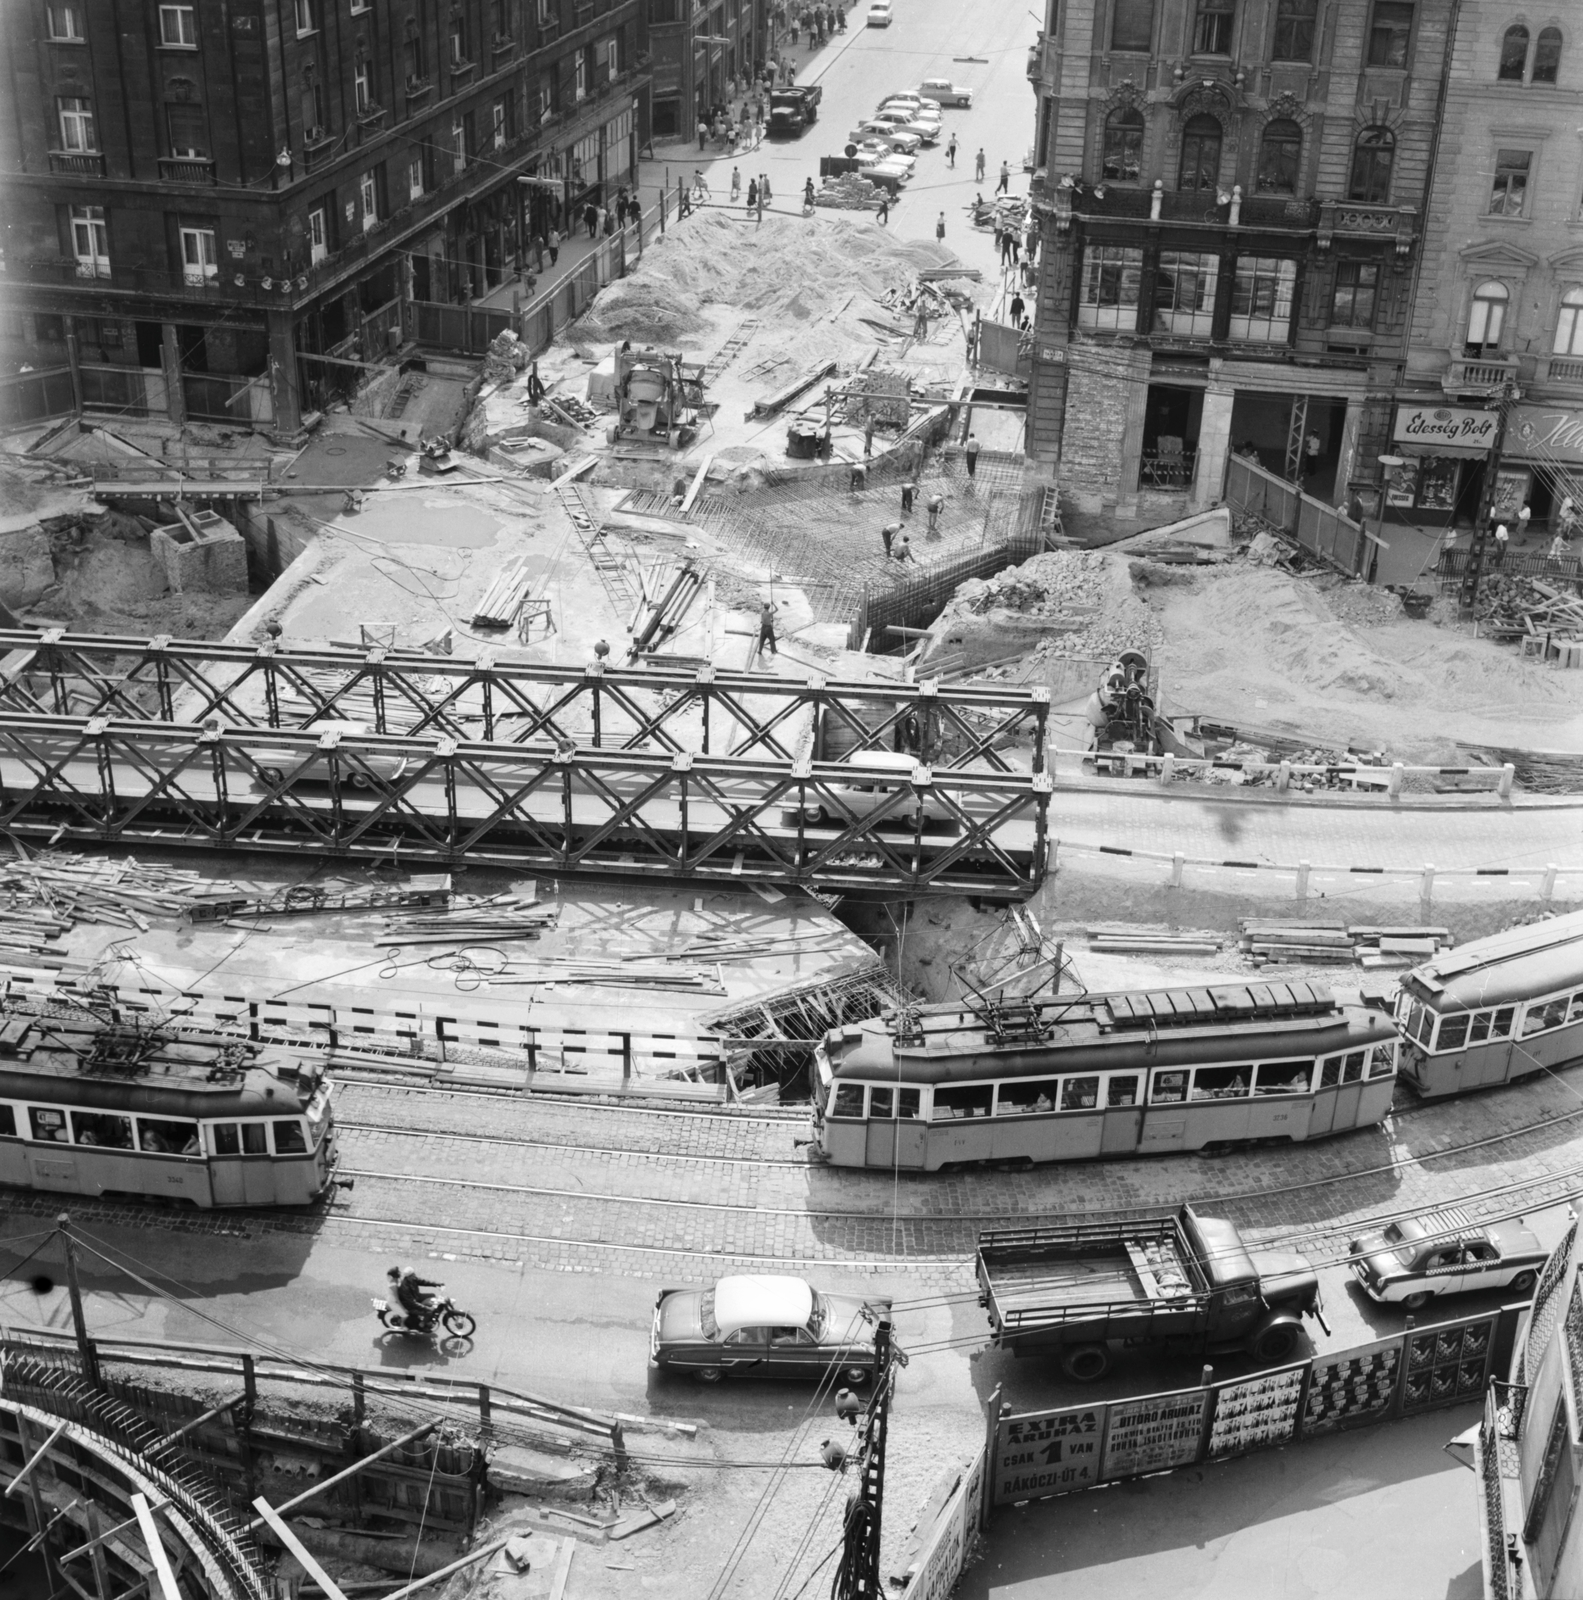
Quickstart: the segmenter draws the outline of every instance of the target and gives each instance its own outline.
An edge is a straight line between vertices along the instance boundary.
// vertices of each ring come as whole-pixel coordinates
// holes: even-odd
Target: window
[[[276,1154],[305,1153],[308,1148],[302,1124],[298,1119],[275,1120],[272,1124]]]
[[[618,36],[612,36],[607,42],[607,55],[608,77],[610,81],[615,81],[619,75],[619,40]]]
[[[986,1117],[990,1114],[993,1086],[989,1084],[938,1086],[933,1095],[933,1120],[947,1120],[976,1117]]]
[[[458,174],[464,173],[467,163],[467,149],[466,126],[460,113],[453,115],[451,134],[451,145],[453,165],[453,173]]]
[[[1408,62],[1408,51],[1415,7],[1407,0],[1376,0],[1369,39],[1368,66],[1375,67],[1406,69]]]
[[[425,191],[424,176],[424,159],[422,153],[415,153],[410,157],[408,167],[408,192],[410,201],[419,199]]]
[[[863,1085],[843,1083],[836,1086],[834,1097],[830,1106],[829,1115],[833,1117],[862,1118],[864,1112],[864,1099],[865,1089]]]
[[[32,1136],[34,1140],[64,1144],[69,1142],[65,1112],[54,1108],[30,1107],[29,1111]]]
[[[1158,1104],[1178,1103],[1186,1099],[1186,1088],[1188,1075],[1186,1071],[1173,1070],[1156,1072],[1153,1083],[1152,1094],[1152,1103]]]
[[[1237,1066],[1200,1068],[1195,1071],[1191,1097],[1195,1100],[1244,1098],[1248,1096],[1253,1070],[1251,1066]]]
[[[465,19],[460,14],[452,17],[449,29],[449,57],[452,68],[468,63]]]
[[[310,251],[310,264],[316,264],[324,260],[328,254],[328,247],[325,210],[321,208],[310,212],[307,220]]]
[[[71,1117],[74,1142],[79,1145],[129,1150],[133,1148],[132,1127],[129,1117],[114,1114],[73,1111]]]
[[[406,38],[403,48],[404,67],[407,81],[409,86],[422,82],[425,76],[425,67],[422,40],[418,33],[412,32]]]
[[[1317,4],[1317,0],[1278,0],[1272,54],[1272,59],[1280,62],[1308,62],[1312,60]]]
[[[1308,1092],[1312,1061],[1304,1059],[1262,1063],[1258,1068],[1254,1093],[1258,1096],[1304,1093]]]
[[[1224,56],[1230,54],[1234,16],[1234,0],[1198,0],[1194,29],[1193,48],[1195,54]]]
[[[578,51],[575,58],[574,69],[574,99],[579,102],[585,98],[587,87],[587,65],[585,55],[582,51]]]
[[[304,85],[300,101],[304,138],[315,143],[323,138],[323,123],[321,89],[315,78]]]
[[[9,1105],[0,1104],[0,1137],[13,1138],[17,1136],[15,1113],[13,1108]]]
[[[552,0],[537,0],[536,13],[538,22],[542,26],[550,24],[553,20],[552,9]]]
[[[161,44],[168,47],[196,48],[198,43],[195,13],[195,8],[187,5],[160,5],[159,17]]]
[[[1297,123],[1288,119],[1276,119],[1266,125],[1261,141],[1256,184],[1258,192],[1291,195],[1296,194],[1302,144],[1302,132]]]
[[[350,0],[350,11],[352,15],[356,15],[364,13],[369,9],[368,0]]]
[[[1107,1105],[1112,1108],[1134,1107],[1139,1103],[1139,1080],[1137,1075],[1113,1075],[1108,1082]]]
[[[554,113],[555,105],[555,91],[553,79],[541,81],[538,92],[539,108],[539,120],[541,125],[550,119]]]
[[[1141,149],[1145,125],[1141,112],[1128,108],[1112,112],[1108,118],[1105,127],[1102,174],[1106,181],[1137,181],[1141,170]]]
[[[1360,131],[1355,143],[1348,196],[1351,201],[1380,204],[1388,203],[1394,158],[1395,136],[1388,127],[1370,126]]]
[[[1435,1048],[1438,1052],[1464,1048],[1467,1041],[1469,1018],[1466,1014],[1441,1016]]]
[[[1519,24],[1508,28],[1503,37],[1497,76],[1500,81],[1523,82],[1530,36],[1527,28]]]
[[[316,27],[316,0],[294,0],[296,30],[299,36],[313,32]]]
[[[1379,264],[1370,262],[1344,261],[1338,264],[1330,317],[1330,327],[1372,330],[1378,290]]]
[[[202,107],[189,104],[178,104],[166,107],[167,131],[171,156],[176,158],[199,159],[208,158],[207,120]]]
[[[1220,121],[1211,114],[1201,113],[1189,119],[1183,131],[1178,188],[1185,192],[1213,193],[1217,190],[1221,157],[1222,129]]]
[[[357,62],[354,71],[354,89],[356,110],[359,114],[366,113],[372,105],[371,72],[371,64],[366,60]]]
[[[1547,27],[1540,32],[1535,50],[1530,80],[1532,84],[1554,85],[1557,81],[1562,44],[1562,38],[1559,28]]]
[[[138,1145],[144,1151],[169,1155],[197,1156],[201,1154],[198,1124],[192,1121],[138,1117],[137,1122]]]
[[[491,109],[492,129],[492,143],[494,149],[499,150],[504,148],[509,138],[508,120],[509,102],[504,99],[495,101]]]
[[[1574,287],[1563,294],[1553,346],[1553,353],[1568,356],[1583,356],[1583,288]]]
[[[1152,43],[1154,0],[1113,0],[1111,48],[1117,51],[1150,52]]]
[[[873,1118],[913,1120],[919,1116],[920,1092],[917,1088],[903,1088],[898,1090],[891,1086],[873,1086],[870,1091],[869,1117]]]
[[[490,17],[493,39],[497,41],[509,40],[511,32],[510,23],[510,14],[508,0],[491,0],[490,9]]]
[[[59,42],[84,42],[84,10],[80,0],[58,0],[47,6],[47,23],[49,39]]]
[[[1488,215],[1515,217],[1524,215],[1532,157],[1532,153],[1526,150],[1501,148],[1497,153],[1495,173],[1488,209]]]
[[[1135,329],[1140,295],[1143,255],[1142,249],[1110,245],[1090,245],[1084,249],[1082,282],[1078,312],[1079,326],[1096,329]]]
[[[62,151],[84,153],[97,151],[95,126],[91,103],[88,99],[79,97],[62,97],[57,100]]]
[[[999,1087],[996,1105],[996,1114],[1018,1114],[1053,1111],[1057,1102],[1059,1079],[1033,1079],[1012,1083],[1003,1083]]]
[[[1239,258],[1236,265],[1229,332],[1230,338],[1264,342],[1283,342],[1287,337],[1291,322],[1296,276],[1296,260],[1276,258]]]
[[[110,277],[110,266],[104,208],[96,206],[71,207],[69,219],[78,277]]]
[[[215,231],[211,228],[197,227],[180,227],[180,235],[184,281],[190,285],[198,285],[217,279],[218,263]]]
[[[1373,1045],[1369,1053],[1369,1078],[1391,1075],[1396,1069],[1396,1047],[1393,1042]]]
[[[370,228],[380,220],[379,190],[377,171],[371,170],[361,176],[359,185],[362,214],[362,225],[365,231]]]
[[[1559,1026],[1566,1021],[1567,999],[1563,998],[1539,1003],[1530,1003],[1523,1017],[1521,1035],[1525,1037]],[[1446,1025],[1442,1022],[1442,1035]]]
[[[1156,331],[1188,336],[1207,337],[1212,333],[1219,264],[1217,255],[1162,251],[1155,282],[1153,327]]]
[[[1062,1084],[1061,1109],[1065,1111],[1093,1109],[1098,1103],[1099,1079],[1096,1075],[1066,1078]]]

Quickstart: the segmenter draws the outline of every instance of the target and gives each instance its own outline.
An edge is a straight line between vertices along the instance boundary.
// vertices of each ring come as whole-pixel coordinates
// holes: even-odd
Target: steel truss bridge
[[[479,865],[692,882],[769,882],[846,893],[949,893],[1020,899],[1038,887],[1045,863],[1050,779],[1044,768],[1048,691],[785,678],[704,667],[580,668],[507,661],[487,650],[471,660],[374,647],[256,645],[78,635],[56,630],[0,630],[0,829],[35,840],[308,852],[425,865]],[[1006,759],[1006,745],[1031,733],[1031,771]]]

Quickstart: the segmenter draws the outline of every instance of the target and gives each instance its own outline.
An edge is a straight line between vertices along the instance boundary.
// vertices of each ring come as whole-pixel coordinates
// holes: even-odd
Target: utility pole
[[[898,1361],[892,1342],[892,1324],[888,1315],[881,1315],[876,1322],[873,1390],[867,1411],[859,1415],[856,1398],[847,1390],[840,1391],[835,1398],[836,1414],[858,1429],[857,1451],[858,1481],[847,1501],[842,1555],[832,1590],[834,1600],[881,1600],[885,1593],[880,1571],[880,1558],[885,1459],[889,1413]],[[848,1457],[845,1450],[826,1441],[823,1459],[832,1470],[844,1470]]]
[[[1484,480],[1474,524],[1472,541],[1459,592],[1459,611],[1465,615],[1473,613],[1477,601],[1496,490],[1497,466],[1503,447],[1512,401],[1515,397],[1515,384],[1508,378],[1503,381],[1499,395],[1496,428],[1486,463]]]
[[[80,1289],[75,1241],[72,1233],[69,1213],[61,1213],[58,1219],[58,1227],[65,1244],[65,1257],[69,1297],[77,1346],[85,1380],[96,1388],[100,1386],[100,1377],[95,1349],[88,1335]]]

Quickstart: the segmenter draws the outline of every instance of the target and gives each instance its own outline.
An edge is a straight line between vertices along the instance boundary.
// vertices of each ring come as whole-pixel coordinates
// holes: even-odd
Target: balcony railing
[[[1495,390],[1518,375],[1518,361],[1513,357],[1485,357],[1471,358],[1453,355],[1442,375],[1442,388],[1447,395]]]
[[[1092,218],[1150,219],[1154,193],[1150,188],[1105,184],[1081,185],[1068,191],[1072,214]],[[1316,201],[1266,196],[1251,196],[1241,199],[1240,226],[1308,232],[1318,226],[1319,206]],[[1197,222],[1228,225],[1231,205],[1219,203],[1216,193],[1160,191],[1160,220],[1168,222]],[[1059,184],[1045,186],[1057,199],[1062,192]]]
[[[160,177],[165,181],[210,186],[215,184],[215,163],[211,158],[193,157],[160,157],[159,162]]]
[[[1583,387],[1583,358],[1551,355],[1540,359],[1536,376],[1536,382],[1557,386]]]
[[[1414,207],[1327,200],[1320,205],[1319,240],[1321,248],[1328,247],[1335,236],[1349,239],[1368,238],[1391,242],[1399,256],[1406,256],[1418,234],[1418,213]]]
[[[53,173],[86,176],[102,176],[104,172],[104,156],[102,152],[75,152],[49,151],[50,168]]]

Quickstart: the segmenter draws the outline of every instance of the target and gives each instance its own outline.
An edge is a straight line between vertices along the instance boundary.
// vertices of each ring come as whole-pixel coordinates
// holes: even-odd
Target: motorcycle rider
[[[387,1272],[394,1293],[412,1325],[420,1327],[431,1325],[440,1307],[436,1297],[423,1293],[427,1289],[436,1289],[444,1286],[439,1281],[422,1279],[413,1271],[394,1265]]]

